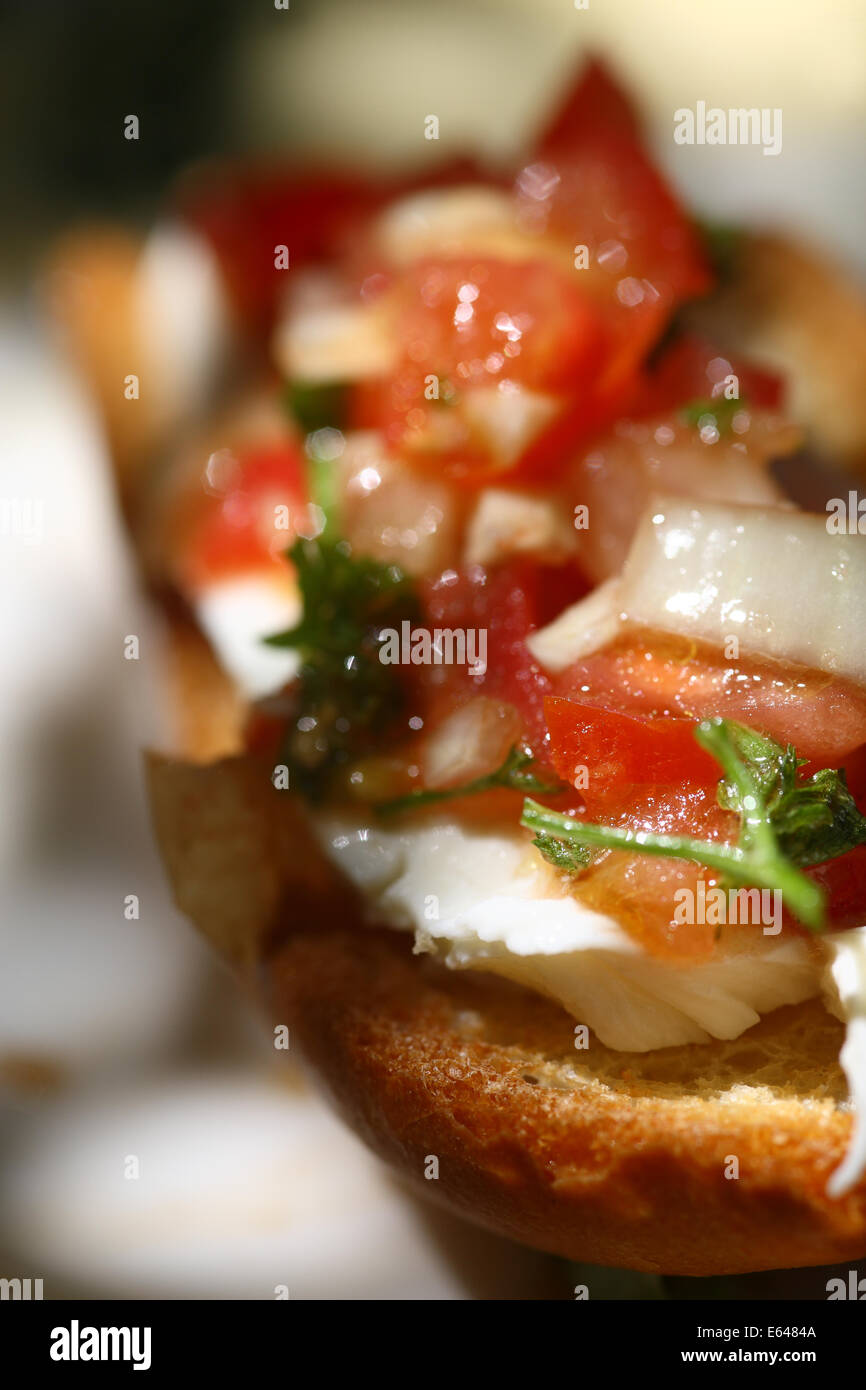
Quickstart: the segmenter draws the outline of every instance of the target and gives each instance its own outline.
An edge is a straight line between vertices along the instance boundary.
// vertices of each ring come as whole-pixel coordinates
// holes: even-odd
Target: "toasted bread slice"
[[[372,1147],[423,1191],[481,1224],[541,1248],[596,1263],[695,1276],[807,1265],[861,1257],[866,1251],[866,1180],[839,1201],[826,1197],[826,1179],[845,1154],[852,1123],[838,1057],[843,1027],[817,1002],[778,1010],[737,1040],[632,1055],[612,1052],[593,1038],[589,1051],[575,1051],[572,1020],[554,1003],[489,976],[455,972],[412,954],[410,938],[364,925],[355,898],[322,857],[298,809],[271,790],[267,770],[248,757],[209,762],[239,750],[244,705],[191,621],[169,604],[167,680],[176,697],[179,745],[190,763],[151,759],[149,777],[157,832],[179,904],[300,1046],[351,1125]],[[866,413],[858,366],[866,313],[858,293],[840,276],[830,297],[842,329],[827,332],[823,264],[780,242],[784,274],[771,244],[756,242],[728,299],[714,309],[746,349],[787,342],[795,371],[809,371],[806,416],[818,436],[853,467],[866,460]],[[57,254],[60,317],[106,420],[124,511],[138,534],[143,481],[163,444],[155,417],[123,400],[121,368],[135,360],[134,246],[102,236],[71,240]],[[799,336],[789,334],[792,313],[800,318]]]
[[[554,1003],[493,977],[451,971],[434,960],[412,955],[411,937],[365,925],[351,892],[324,861],[294,801],[273,791],[266,765],[246,756],[198,768],[153,757],[148,767],[157,835],[179,905],[283,1025],[360,1137],[421,1190],[482,1225],[551,1252],[587,1261],[657,1272],[703,1275],[825,1263],[862,1256],[866,1250],[866,1180],[841,1200],[828,1199],[825,1182],[846,1151],[852,1124],[838,1058],[843,1026],[816,1001],[778,1010],[736,1040],[632,1054],[613,1052],[593,1037],[589,1049],[576,1051],[572,1019]]]
[[[845,269],[807,246],[776,234],[750,233],[740,237],[733,272],[714,294],[686,309],[685,320],[727,350],[742,353],[781,372],[788,385],[788,407],[792,417],[806,426],[813,451],[831,464],[866,471],[866,292]]]

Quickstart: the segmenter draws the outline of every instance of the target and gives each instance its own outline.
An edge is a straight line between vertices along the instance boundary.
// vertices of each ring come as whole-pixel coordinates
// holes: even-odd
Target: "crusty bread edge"
[[[363,927],[315,929],[328,901],[305,895],[299,923],[285,894],[273,947],[243,971],[277,1019],[288,1019],[294,1035],[347,1121],[377,1152],[424,1192],[478,1222],[542,1249],[602,1264],[695,1275],[828,1263],[866,1254],[866,1193],[863,1186],[836,1203],[826,1197],[825,1182],[847,1147],[852,1119],[827,1098],[757,1099],[752,1105],[619,1091],[597,1082],[563,1086],[563,1063],[529,1047],[519,1019],[530,1016],[570,1038],[570,1021],[553,1005],[498,981],[420,965],[403,939]],[[121,498],[128,517],[152,433],[146,419],[109,396],[119,388],[113,371],[116,342],[134,345],[127,310],[135,247],[107,233],[99,243],[85,237],[65,247],[56,264],[68,275],[62,313],[74,351],[106,416]],[[187,759],[204,765],[239,749],[243,704],[192,621],[166,609],[165,672],[177,717],[176,745]],[[818,1004],[780,1011],[757,1026],[799,1038]],[[466,1037],[464,1019],[482,1020],[508,1042]],[[113,295],[114,343],[101,340],[93,310],[107,323]],[[740,1177],[724,1178],[730,1155],[738,1158]],[[86,321],[80,313],[82,291],[91,300]],[[432,1158],[438,1162],[438,1177],[427,1176]],[[110,269],[103,280],[100,256]]]

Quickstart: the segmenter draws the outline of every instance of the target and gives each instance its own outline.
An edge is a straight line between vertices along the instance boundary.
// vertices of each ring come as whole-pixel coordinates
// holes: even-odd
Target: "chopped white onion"
[[[468,525],[464,553],[465,564],[487,566],[498,563],[516,554],[533,554],[553,561],[565,559],[577,550],[576,533],[562,507],[553,500],[514,490],[490,488],[482,491]]]
[[[610,578],[588,595],[563,611],[553,622],[527,637],[527,645],[534,658],[550,672],[558,672],[566,668],[581,657],[606,645],[617,635],[622,619],[621,609],[620,580]]]
[[[461,416],[474,436],[500,467],[507,468],[516,461],[530,442],[556,415],[560,403],[554,397],[519,386],[515,383],[503,381],[496,386],[471,388],[462,393],[458,408]]]
[[[366,304],[337,303],[296,309],[281,323],[276,333],[274,349],[277,363],[288,378],[312,383],[369,379],[387,374],[393,367],[398,346],[387,307],[380,303]]]
[[[338,472],[340,520],[345,537],[357,552],[387,563],[396,563],[413,576],[440,574],[460,563],[459,508],[452,488],[429,472],[419,472],[387,452],[383,436],[377,431],[353,431],[346,434]]]
[[[517,233],[515,222],[515,206],[509,194],[491,188],[470,185],[436,190],[414,194],[391,204],[379,218],[374,233],[388,260],[396,266],[404,266],[426,255],[453,255],[465,251],[478,255],[488,252],[502,252],[513,241],[517,242],[523,258],[527,255],[526,240]]]
[[[459,784],[489,774],[500,766],[510,747],[519,738],[519,721],[513,707],[486,696],[478,696],[454,711],[435,731],[427,741],[424,756],[424,771],[425,785],[434,788]]]
[[[623,573],[622,607],[630,621],[689,635],[723,647],[734,636],[743,649],[786,659],[866,683],[866,536],[830,534],[825,518],[801,512],[701,503],[669,498],[652,501],[639,524]]]
[[[767,507],[784,504],[784,495],[768,471],[769,460],[789,454],[799,441],[799,431],[773,417],[744,411],[742,419],[749,422],[745,433],[721,437],[712,433],[706,441],[697,438],[694,429],[669,416],[652,421],[621,421],[574,461],[567,474],[574,501],[587,507],[589,523],[580,532],[582,565],[587,574],[597,582],[620,573],[641,515],[652,497],[658,495]]]

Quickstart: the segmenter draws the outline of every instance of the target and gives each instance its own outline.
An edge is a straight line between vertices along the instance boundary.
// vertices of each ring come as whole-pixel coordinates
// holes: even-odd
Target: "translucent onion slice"
[[[436,788],[457,785],[491,773],[502,763],[510,747],[519,740],[520,722],[514,707],[485,696],[478,696],[454,711],[428,738],[423,761],[425,787]]]
[[[462,502],[448,485],[428,474],[422,474],[387,453],[382,437],[377,431],[359,431],[346,434],[345,447],[339,460],[340,520],[344,534],[358,554],[366,555],[386,563],[396,563],[414,577],[437,574],[459,563],[459,538]]]
[[[492,387],[475,387],[464,392],[458,408],[471,434],[504,470],[514,464],[530,442],[557,414],[561,404],[556,397],[529,389],[509,380]]]
[[[492,255],[507,259],[524,259],[532,250],[518,230],[516,219],[516,205],[508,193],[482,186],[469,185],[416,193],[391,204],[379,218],[373,232],[387,259],[395,266],[405,266],[422,257],[465,254]]]
[[[767,471],[770,459],[787,455],[799,442],[799,432],[775,417],[745,410],[735,417],[736,431],[722,437],[709,430],[705,439],[673,417],[651,421],[621,421],[570,467],[569,479],[574,501],[588,508],[589,525],[580,532],[583,569],[597,582],[620,572],[642,513],[652,496],[659,494],[759,506],[775,506],[784,501],[782,492]]]
[[[584,598],[564,610],[553,622],[531,634],[525,642],[534,658],[549,672],[562,672],[580,658],[604,647],[616,637],[620,631],[622,606],[619,579],[609,579]]]
[[[275,335],[274,352],[278,365],[287,377],[308,383],[324,383],[373,379],[387,374],[394,366],[397,346],[387,303],[377,301],[371,304],[339,302],[295,309],[279,326]]]
[[[576,533],[564,508],[557,500],[515,490],[489,488],[482,491],[468,523],[464,551],[464,560],[467,565],[491,566],[516,555],[535,555],[551,563],[563,561],[577,551]]]
[[[622,608],[630,621],[699,638],[726,649],[734,636],[744,651],[760,652],[866,683],[866,536],[829,534],[825,518],[800,512],[702,503],[698,505],[675,497],[652,501],[640,523],[623,572]]]

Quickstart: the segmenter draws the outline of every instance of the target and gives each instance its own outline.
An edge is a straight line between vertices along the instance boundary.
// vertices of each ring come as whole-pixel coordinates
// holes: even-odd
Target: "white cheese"
[[[296,587],[290,579],[276,579],[268,572],[252,572],[216,582],[199,591],[193,604],[200,626],[211,643],[221,663],[247,698],[256,699],[276,691],[296,674],[299,657],[295,651],[266,646],[263,638],[295,625],[301,617],[301,601]]]
[[[829,1008],[846,1023],[846,1039],[840,1054],[840,1061],[845,1073],[855,1112],[854,1130],[848,1153],[828,1184],[828,1194],[838,1198],[856,1184],[866,1168],[866,926],[836,934],[826,941],[830,959],[825,997]]]
[[[615,921],[558,892],[558,882],[518,833],[473,832],[443,821],[394,830],[323,819],[318,825],[326,850],[366,899],[376,920],[416,931],[416,950],[438,950],[450,967],[488,970],[556,999],[580,1022],[588,1024],[605,1045],[628,1052],[737,1036],[770,1010],[807,999],[820,991],[820,973],[806,943],[798,939],[775,941],[756,933],[745,950],[739,940],[734,951],[699,964],[680,965],[647,955]]]

